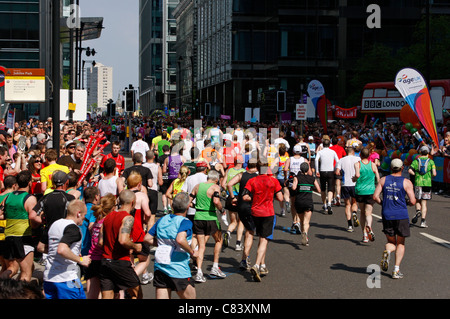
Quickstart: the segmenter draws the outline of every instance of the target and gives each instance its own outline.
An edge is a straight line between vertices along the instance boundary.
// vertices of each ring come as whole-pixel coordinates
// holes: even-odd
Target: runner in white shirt
[[[150,149],[147,142],[143,141],[142,137],[143,138],[141,133],[138,133],[137,137],[138,139],[134,142],[133,143],[130,150],[131,152],[131,154],[132,158],[134,154],[137,153],[141,153],[143,156],[144,159],[146,155],[146,152]]]
[[[320,178],[321,193],[323,205],[323,210],[328,210],[328,214],[332,214],[331,202],[332,200],[335,187],[335,176],[334,178],[335,170],[335,165],[339,160],[338,156],[334,150],[329,149],[330,141],[331,140],[327,139],[323,141],[323,149],[318,152],[315,160],[316,172],[316,176]]]
[[[347,231],[352,232],[354,231],[354,227],[359,227],[359,221],[357,217],[357,213],[358,206],[356,201],[355,188],[355,183],[352,179],[355,174],[355,163],[360,161],[360,157],[355,156],[355,152],[353,147],[347,147],[347,156],[343,157],[339,161],[336,166],[336,175],[341,175],[342,179],[341,198],[344,199],[345,205],[345,211],[347,223]]]
[[[303,162],[308,162],[305,158],[301,156],[303,150],[302,145],[296,144],[293,150],[294,156],[287,158],[285,165],[284,170],[288,172],[287,177],[288,175],[288,185],[290,196],[290,208],[292,216],[293,222],[291,229],[292,233],[294,230],[297,234],[301,234],[300,217],[296,212],[294,202],[295,204],[295,199],[297,192],[292,190],[293,178],[297,175],[300,170],[300,167]]]

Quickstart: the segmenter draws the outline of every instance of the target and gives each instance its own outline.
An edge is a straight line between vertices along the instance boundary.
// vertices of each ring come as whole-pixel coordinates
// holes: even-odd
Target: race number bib
[[[171,260],[171,256],[173,251],[173,247],[168,245],[161,245],[160,247],[159,245],[155,253],[155,262],[161,264],[170,264]]]

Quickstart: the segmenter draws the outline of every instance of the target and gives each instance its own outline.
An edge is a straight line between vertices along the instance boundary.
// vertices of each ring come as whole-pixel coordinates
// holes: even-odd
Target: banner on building
[[[348,109],[339,107],[340,106],[335,106],[335,115],[337,118],[348,119],[356,118],[357,116],[357,107],[349,108]]]

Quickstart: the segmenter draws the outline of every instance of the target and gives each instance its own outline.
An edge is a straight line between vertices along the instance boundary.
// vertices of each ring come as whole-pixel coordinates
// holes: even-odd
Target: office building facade
[[[244,120],[244,108],[260,108],[261,120],[279,119],[276,94],[281,90],[286,92],[287,112],[294,112],[295,106],[307,92],[307,84],[314,79],[321,81],[325,88],[326,95],[332,104],[344,106],[350,93],[349,84],[354,72],[355,63],[365,55],[374,43],[382,44],[395,51],[413,44],[412,35],[420,22],[425,16],[427,0],[401,1],[376,1],[380,6],[381,28],[372,28],[368,23],[369,16],[368,7],[374,1],[338,0],[320,1],[258,0],[182,0],[175,12],[178,28],[177,60],[181,61],[177,74],[182,88],[177,90],[177,98],[195,105],[198,101],[202,115],[217,117],[210,109],[238,120]],[[450,3],[446,1],[433,1],[429,8],[432,15],[449,14]],[[188,32],[189,21],[195,21],[194,33]],[[183,58],[193,53],[192,73],[189,61]],[[185,43],[193,43],[193,50]]]
[[[87,98],[87,102],[88,110],[92,110],[93,107],[98,107],[100,112],[106,111],[109,99],[113,99],[113,68],[104,65],[100,63],[96,63],[96,65],[91,67],[87,69],[86,80]]]
[[[156,109],[168,109],[176,107],[176,76],[177,64],[175,46],[177,40],[176,31],[176,21],[173,16],[173,12],[180,0],[140,0],[139,11],[139,17],[140,23],[139,28],[140,32],[139,37],[140,41],[139,54],[139,99],[142,112],[146,116]]]

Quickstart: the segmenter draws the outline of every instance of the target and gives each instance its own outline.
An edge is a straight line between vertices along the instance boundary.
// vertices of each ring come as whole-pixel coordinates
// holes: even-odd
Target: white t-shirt
[[[285,144],[286,148],[286,150],[289,150],[290,149],[290,145],[289,144],[285,139],[281,138],[277,138],[277,140],[276,138],[274,142],[276,149],[277,147],[277,151],[279,149],[279,145],[281,144]]]
[[[117,180],[118,176],[112,176],[111,178],[107,179],[101,179],[98,184],[98,188],[100,193],[100,197],[104,197],[107,193],[111,193],[113,195],[118,195],[117,192]]]
[[[340,169],[340,174],[342,177],[342,186],[350,187],[356,185],[356,183],[352,181],[352,177],[355,176],[355,163],[359,162],[361,158],[353,155],[349,155],[342,158],[338,162],[336,166],[336,169]]]
[[[146,155],[146,153],[149,149],[148,143],[142,140],[138,140],[134,142],[133,143],[131,147],[131,151],[133,151],[133,153],[141,153],[143,156],[145,161]]]
[[[148,168],[149,168],[153,176],[153,183],[151,188],[150,189],[157,191],[158,191],[159,186],[158,183],[158,178],[159,164],[155,163],[152,163],[146,162],[141,165]]]
[[[339,159],[335,151],[328,148],[324,148],[324,149],[318,152],[315,160],[315,164],[316,170],[325,172],[334,171],[334,162],[339,162]]]
[[[200,172],[193,175],[187,177],[187,178],[181,189],[183,192],[187,192],[189,195],[195,187],[196,186],[201,183],[203,183],[207,181],[207,176],[204,172]],[[189,208],[188,213],[188,215],[195,215],[196,210],[193,208]]]

